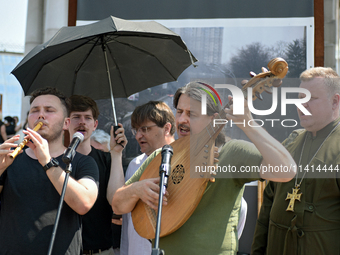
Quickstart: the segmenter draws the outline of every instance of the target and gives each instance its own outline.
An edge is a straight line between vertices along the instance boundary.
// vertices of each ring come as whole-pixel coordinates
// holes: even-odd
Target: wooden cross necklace
[[[287,208],[286,211],[290,211],[294,212],[294,204],[296,200],[300,201],[302,193],[298,193],[300,189],[301,184],[307,172],[308,171],[304,171],[304,173],[299,183],[297,183],[298,176],[298,172],[297,170],[295,181],[295,188],[292,188],[293,192],[291,193],[287,192],[287,196],[285,200],[290,200]],[[307,165],[308,166],[317,154],[329,136],[330,136],[340,123],[339,121],[337,124],[331,131],[323,141],[311,159]],[[306,134],[301,152],[298,166],[300,166],[303,153],[306,141],[307,135],[308,134]]]

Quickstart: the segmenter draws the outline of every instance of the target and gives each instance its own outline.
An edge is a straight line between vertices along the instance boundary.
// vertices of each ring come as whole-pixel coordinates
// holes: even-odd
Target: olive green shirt
[[[302,193],[301,201],[295,201],[294,206],[294,212],[285,210],[288,206],[289,200],[285,200],[288,193],[292,193],[296,180],[295,178],[289,182],[285,183],[279,183],[269,182],[265,190],[263,203],[256,227],[252,248],[252,254],[269,254],[280,255],[282,254],[293,255],[327,254],[326,255],[340,254],[340,182],[338,178],[340,173],[339,165],[340,161],[340,124],[326,140],[325,139],[339,121],[338,119],[317,132],[316,137],[312,137],[311,133],[304,130],[298,130],[293,132],[284,142],[284,144],[290,152],[298,165],[297,174],[297,183],[301,183],[300,182],[308,163],[308,171],[302,181],[299,193]],[[304,141],[305,142],[304,149],[302,150]]]
[[[240,204],[244,189],[244,183],[253,181],[259,179],[259,173],[248,174],[245,178],[241,179],[231,178],[217,178],[214,183],[209,182],[201,200],[198,206],[192,215],[183,226],[173,233],[160,239],[159,248],[164,250],[166,255],[232,255],[236,254],[238,248],[237,227],[239,218]],[[239,170],[241,166],[261,165],[262,157],[254,145],[248,142],[237,140],[231,140],[221,149],[219,160],[219,165],[221,166],[230,164]],[[128,185],[138,180],[149,162],[161,151],[159,150],[149,156],[149,157],[125,185]]]

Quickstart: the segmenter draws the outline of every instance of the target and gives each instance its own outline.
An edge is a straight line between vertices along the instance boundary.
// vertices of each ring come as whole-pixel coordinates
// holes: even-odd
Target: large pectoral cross
[[[294,212],[294,206],[295,200],[301,201],[301,197],[302,193],[298,194],[297,193],[299,192],[299,188],[297,185],[294,189],[293,187],[293,192],[291,193],[287,192],[287,196],[285,200],[291,199],[290,200],[289,204],[288,206],[286,210],[286,211],[290,211]]]

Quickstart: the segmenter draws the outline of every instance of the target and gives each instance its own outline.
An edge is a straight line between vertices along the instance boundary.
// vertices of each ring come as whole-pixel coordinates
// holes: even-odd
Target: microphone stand
[[[168,169],[163,169],[161,166],[160,168],[160,173],[159,171],[160,177],[160,188],[159,193],[158,210],[156,226],[155,239],[154,248],[152,248],[152,252],[151,255],[163,255],[165,254],[164,251],[159,248],[159,242],[160,234],[161,222],[162,208],[163,194],[163,190],[165,193],[165,188],[164,184],[166,175],[166,172],[170,170]]]
[[[66,167],[65,171],[66,173],[62,190],[58,208],[57,212],[54,226],[49,246],[48,255],[51,255],[52,253],[54,243],[57,229],[59,222],[59,220],[63,204],[66,191],[66,189],[70,173],[72,172],[72,165],[70,160],[68,163],[64,162],[66,163]]]

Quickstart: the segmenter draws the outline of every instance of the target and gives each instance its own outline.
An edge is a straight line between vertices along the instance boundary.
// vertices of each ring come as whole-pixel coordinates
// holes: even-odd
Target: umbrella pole
[[[106,48],[104,44],[102,44],[102,48],[104,53],[106,65],[107,74],[109,83],[110,91],[111,100],[113,112],[114,123],[114,127],[113,134],[115,138],[116,136],[116,135],[115,131],[119,128],[116,115],[114,99],[113,94],[112,84],[110,74],[108,62]],[[124,146],[121,141],[119,144],[124,148]]]
[[[108,62],[106,48],[104,44],[102,46],[105,58],[106,68],[109,83],[110,91],[111,101],[112,105],[113,113],[114,122],[115,126],[118,126],[116,115],[114,99],[113,94],[112,84],[110,74]]]

